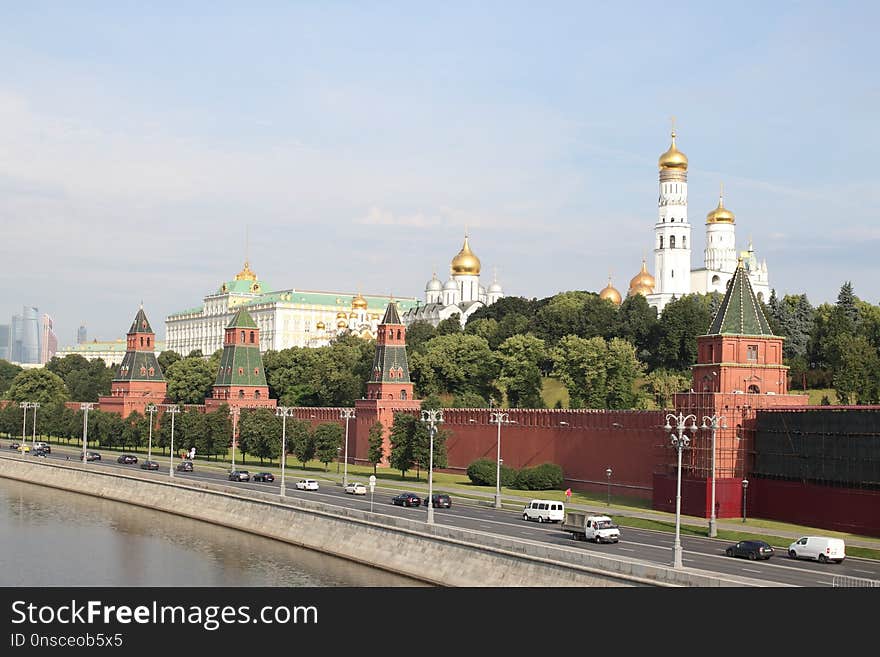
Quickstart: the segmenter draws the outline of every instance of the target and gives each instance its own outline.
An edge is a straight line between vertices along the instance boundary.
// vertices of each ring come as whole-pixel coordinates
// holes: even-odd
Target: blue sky
[[[166,314],[193,306],[241,268],[248,229],[251,267],[272,287],[421,296],[434,267],[443,278],[467,228],[487,280],[495,267],[506,293],[538,298],[569,289],[601,290],[609,272],[622,292],[652,244],[657,198],[657,158],[668,146],[669,116],[676,116],[679,147],[689,156],[689,206],[695,267],[702,262],[704,215],[716,205],[719,182],[725,183],[725,205],[736,213],[739,247],[751,237],[778,294],[806,292],[814,304],[834,299],[841,284],[850,279],[858,296],[877,304],[880,175],[880,82],[873,30],[880,16],[876,3],[748,3],[719,7],[712,3],[411,3],[395,2],[245,3],[27,2],[0,6],[0,252],[6,274],[0,280],[0,324],[27,303],[53,315],[61,344],[71,344],[81,322],[93,338],[121,338],[141,300],[161,338]]]

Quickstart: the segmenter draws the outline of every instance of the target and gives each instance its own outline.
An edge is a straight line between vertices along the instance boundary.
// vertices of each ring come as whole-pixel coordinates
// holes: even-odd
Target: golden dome
[[[660,156],[658,163],[659,170],[668,169],[678,169],[686,171],[688,166],[688,160],[685,154],[678,150],[675,142],[676,134],[674,130],[671,132],[672,142],[670,148]]]
[[[367,310],[367,302],[365,298],[359,292],[352,302],[352,309],[360,309]]]
[[[718,223],[735,223],[735,214],[723,206],[723,186],[722,186],[718,204],[716,208],[707,214],[706,221],[707,224]]]
[[[346,320],[340,318],[338,322],[337,320],[337,327],[341,329],[343,328],[347,328],[347,324]]]
[[[336,318],[339,319],[348,317],[347,316],[347,314],[345,312],[341,311],[336,314]]]
[[[357,314],[356,312],[352,312],[347,316],[351,319],[356,319],[358,315]]]
[[[249,264],[246,259],[243,269],[239,273],[235,275],[235,280],[245,280],[256,281],[257,277],[255,273],[249,269]]]
[[[645,258],[644,260],[643,258],[641,270],[636,276],[631,279],[629,289],[629,295],[637,294],[652,294],[655,283],[654,277],[647,271]]]
[[[320,320],[316,325],[316,329],[319,330],[323,330],[326,328],[324,322],[320,322]]]
[[[602,299],[607,299],[611,301],[616,305],[620,305],[622,298],[618,290],[611,285],[611,279],[609,275],[608,285],[600,291],[599,296]]]
[[[480,259],[471,251],[467,236],[465,236],[463,247],[457,255],[452,259],[451,264],[452,275],[472,275],[479,276],[481,267]]]

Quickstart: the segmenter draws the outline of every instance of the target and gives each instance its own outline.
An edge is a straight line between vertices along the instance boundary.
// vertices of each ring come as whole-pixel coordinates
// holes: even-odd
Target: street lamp
[[[712,452],[711,467],[711,507],[709,525],[709,537],[717,537],[716,514],[716,431],[719,426],[719,419],[721,428],[726,429],[727,427],[724,416],[712,416],[703,416],[703,423],[700,429],[705,430],[711,428],[711,448]]]
[[[607,487],[607,506],[611,507],[610,506],[611,478],[613,471],[611,467],[608,467],[605,472],[606,473],[608,486]]]
[[[80,409],[83,410],[84,417],[83,432],[83,449],[82,460],[84,464],[87,463],[87,444],[88,414],[89,410],[94,406],[94,403],[84,402],[80,404]]]
[[[293,415],[293,407],[276,407],[276,416],[282,416],[282,438],[281,461],[281,475],[280,494],[283,498],[286,494],[285,475],[286,453],[286,418]]]
[[[743,479],[742,482],[743,497],[742,510],[742,522],[744,523],[746,522],[747,508],[747,490],[749,483],[747,479]]]
[[[678,432],[670,435],[672,445],[677,449],[678,467],[676,502],[676,515],[675,536],[673,550],[673,568],[682,568],[682,549],[680,539],[680,516],[681,494],[681,472],[682,450],[690,444],[690,438],[683,432],[696,429],[696,417],[691,414],[685,416],[681,412],[677,415],[668,413],[666,417],[667,422],[663,429],[670,431],[674,429]],[[674,428],[670,423],[671,420],[675,422]],[[690,420],[691,424],[686,423]]]
[[[432,480],[433,470],[433,442],[436,431],[436,425],[443,422],[442,410],[437,409],[435,410],[423,410],[421,414],[421,421],[429,424],[429,433],[430,437],[429,452],[429,473],[427,507],[427,524],[434,524],[433,503],[433,484]]]
[[[30,407],[34,410],[33,417],[33,431],[32,446],[32,450],[36,450],[36,439],[35,441],[36,433],[36,414],[37,410],[40,406],[40,402],[31,402]]]
[[[21,443],[19,448],[22,454],[24,453],[24,447],[26,443],[26,423],[27,411],[30,407],[30,402],[24,401],[19,403],[19,407],[23,409],[23,426]]]
[[[171,428],[170,449],[169,472],[169,477],[174,478],[173,460],[174,452],[174,433],[175,415],[180,412],[179,406],[172,404],[162,404],[166,408],[165,412],[171,414]]]
[[[341,457],[342,447],[340,446],[338,447],[337,448],[337,474],[339,474]],[[343,482],[343,485],[345,485],[345,482]]]
[[[500,474],[501,462],[501,424],[512,423],[509,419],[509,413],[496,411],[490,414],[490,422],[498,424],[497,437],[497,453],[496,476],[496,490],[494,506],[497,510],[502,508],[501,500],[500,485],[501,478]]]
[[[349,420],[355,418],[355,409],[346,409],[341,410],[341,418],[345,420],[345,464],[343,476],[343,486],[348,485],[347,474],[348,450]]]
[[[231,471],[235,471],[235,448],[236,444],[237,422],[240,410],[237,406],[232,406],[229,412],[233,419],[232,438],[232,450]]]
[[[157,411],[157,407],[153,404],[150,404],[145,407],[145,412],[150,414],[149,436],[148,443],[148,457],[147,459],[148,463],[151,462],[151,449],[152,439],[153,417]]]

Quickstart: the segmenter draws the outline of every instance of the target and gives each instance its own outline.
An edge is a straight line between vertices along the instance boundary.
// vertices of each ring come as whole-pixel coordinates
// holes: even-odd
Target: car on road
[[[232,481],[250,481],[250,476],[249,471],[243,470],[234,470],[229,473],[228,479]]]
[[[51,454],[51,446],[47,442],[43,441],[38,441],[35,445],[35,449],[41,449],[47,454]]]
[[[296,489],[301,490],[319,490],[319,485],[317,481],[312,479],[303,479],[296,482],[295,485]]]
[[[30,455],[37,457],[46,458],[48,454],[49,453],[45,450],[39,447],[38,447],[32,451]]]
[[[367,490],[366,486],[362,483],[358,482],[349,482],[344,488],[344,492],[355,495],[366,495]]]
[[[140,468],[147,470],[158,470],[159,466],[158,462],[150,460],[145,460],[140,464]]]
[[[182,460],[176,467],[176,471],[187,472],[193,472],[194,468],[192,462],[188,460]]]
[[[725,553],[727,557],[741,557],[753,560],[761,559],[768,560],[773,556],[774,552],[773,548],[765,541],[755,540],[744,540],[737,543],[726,548]]]
[[[252,475],[252,480],[256,482],[274,482],[275,478],[273,474],[268,472],[259,472]]]
[[[30,452],[30,446],[26,443],[22,444],[18,442],[14,442],[10,445],[10,449],[17,450],[21,451],[25,453]]]
[[[432,506],[435,508],[451,508],[452,504],[450,496],[446,494],[432,494]],[[422,500],[422,504],[426,506],[428,505],[427,496]]]
[[[845,544],[843,539],[815,536],[805,536],[792,543],[788,548],[788,556],[793,559],[814,559],[822,563],[832,562],[841,563],[846,559]]]
[[[528,505],[524,508],[522,516],[524,520],[536,520],[540,523],[547,522],[553,522],[555,523],[564,521],[565,515],[565,508],[563,503],[552,500],[546,500],[536,499],[530,501]]]
[[[123,464],[134,464],[138,463],[138,457],[132,454],[122,454],[117,458],[117,462]]]
[[[85,457],[85,461],[92,461],[101,460],[101,456],[99,453],[92,451],[87,451]],[[80,455],[80,459],[82,460],[82,455]]]
[[[405,492],[397,495],[392,498],[392,504],[409,507],[416,506],[420,506],[421,502],[421,498],[416,494],[409,492]]]

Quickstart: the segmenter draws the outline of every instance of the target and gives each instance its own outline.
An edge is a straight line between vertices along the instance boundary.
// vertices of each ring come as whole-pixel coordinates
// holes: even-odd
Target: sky
[[[878,3],[476,2],[33,2],[0,4],[0,324],[28,304],[52,315],[60,345],[73,344],[82,323],[92,339],[122,339],[141,301],[161,340],[167,314],[193,307],[241,269],[245,257],[268,287],[421,297],[434,270],[443,280],[467,230],[488,286],[495,270],[506,294],[541,298],[569,289],[600,291],[609,277],[623,294],[652,246],[658,194],[657,159],[669,146],[670,117],[675,116],[678,146],[689,158],[689,205],[694,266],[702,266],[705,215],[716,206],[720,182],[725,184],[725,206],[735,211],[738,248],[745,248],[750,237],[778,295],[806,293],[811,303],[833,302],[842,283],[850,280],[858,297],[877,304],[880,269],[880,80],[874,30],[880,16]]]

